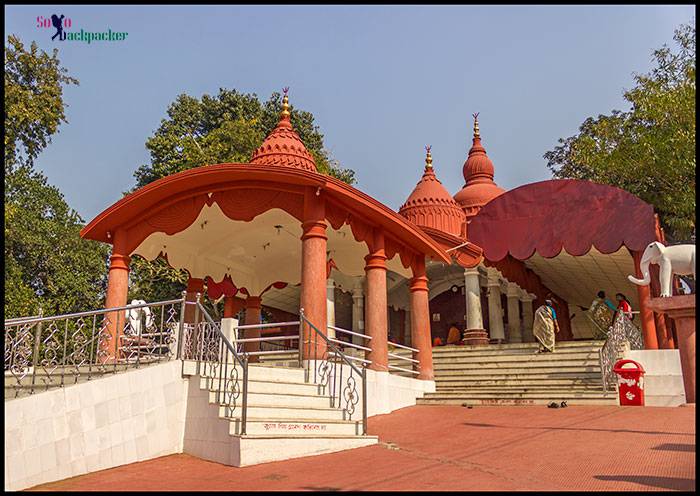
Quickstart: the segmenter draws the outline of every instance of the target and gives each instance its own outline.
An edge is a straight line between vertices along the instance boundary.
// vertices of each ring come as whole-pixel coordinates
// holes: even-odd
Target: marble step
[[[579,405],[618,405],[618,401],[616,396],[612,395],[605,397],[601,395],[600,397],[580,398],[561,396],[535,397],[529,398],[509,397],[503,396],[499,397],[483,398],[466,396],[458,398],[420,398],[416,401],[418,405],[457,405],[480,406],[522,406],[547,405],[553,401],[556,402],[567,401],[568,406]]]
[[[254,404],[262,406],[267,406],[286,405],[295,407],[312,408],[318,408],[331,407],[331,397],[320,395],[314,393],[310,394],[297,394],[285,392],[284,393],[276,392],[272,393],[268,392],[257,392],[248,389],[248,404]],[[209,399],[210,403],[215,403],[222,397],[215,391],[209,390]]]
[[[539,375],[552,378],[560,378],[564,374],[580,376],[582,374],[596,374],[600,377],[600,370],[599,366],[561,366],[556,364],[549,366],[527,367],[492,367],[487,365],[477,368],[465,368],[461,367],[439,368],[434,369],[436,377],[457,376],[463,376],[466,378],[473,376],[493,376],[533,375]]]
[[[340,408],[324,407],[313,407],[294,405],[289,405],[281,403],[260,405],[260,404],[248,402],[247,419],[263,418],[261,419],[275,419],[281,421],[286,421],[299,418],[314,420],[349,420],[346,413]],[[230,416],[226,405],[219,405],[219,416],[222,418],[229,418],[240,415],[234,410]],[[355,415],[361,416],[361,405],[357,404]],[[239,405],[242,400],[239,396]]]
[[[600,363],[597,357],[595,360],[589,359],[572,360],[564,359],[547,359],[513,360],[468,362],[457,360],[446,362],[443,361],[433,362],[434,370],[474,369],[487,368],[493,369],[500,368],[522,368],[567,367],[599,367]]]
[[[308,437],[325,436],[362,436],[362,421],[360,415],[357,419],[349,420],[324,420],[296,418],[292,420],[284,419],[277,419],[249,418],[246,422],[246,435],[276,435]],[[230,418],[230,426],[229,431],[231,435],[239,435],[241,428],[241,418]]]

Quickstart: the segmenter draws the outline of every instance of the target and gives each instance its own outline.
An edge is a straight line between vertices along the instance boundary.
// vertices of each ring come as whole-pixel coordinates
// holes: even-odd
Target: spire
[[[480,139],[480,133],[479,129],[478,118],[479,112],[472,114],[474,119],[473,131],[474,133],[474,139]]]
[[[426,172],[428,169],[432,169],[432,163],[431,146],[426,144],[425,148],[426,152],[425,166]]]
[[[289,104],[288,93],[289,87],[284,87],[283,90],[282,110],[281,115],[281,120],[288,119],[290,118],[291,114],[289,110]]]
[[[290,117],[291,117],[288,94],[289,87],[284,87],[283,91],[282,108],[278,124],[269,134],[258,149],[254,151],[250,163],[258,165],[282,165],[317,172],[314,160],[293,128]]]

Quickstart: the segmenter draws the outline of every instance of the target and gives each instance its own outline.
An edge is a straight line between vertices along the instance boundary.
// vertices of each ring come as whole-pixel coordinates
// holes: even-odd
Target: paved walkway
[[[565,409],[549,409],[545,407],[495,407],[415,406],[370,419],[369,432],[380,436],[380,445],[341,452],[241,468],[228,467],[182,454],[163,457],[39,486],[33,489],[70,491],[93,490],[301,490],[324,491],[347,490],[539,490],[543,491],[562,490],[685,490],[695,490],[695,407],[645,408],[602,406],[571,406]]]

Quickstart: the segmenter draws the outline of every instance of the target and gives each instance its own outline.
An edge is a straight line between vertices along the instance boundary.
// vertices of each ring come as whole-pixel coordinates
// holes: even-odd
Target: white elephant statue
[[[657,264],[660,266],[659,281],[661,289],[660,297],[670,297],[672,294],[672,280],[673,274],[682,275],[692,275],[695,279],[695,245],[685,244],[686,245],[665,246],[661,243],[656,241],[649,244],[644,251],[641,259],[640,266],[643,278],[639,279],[631,275],[627,277],[632,283],[642,286],[650,284],[650,279],[649,264]]]

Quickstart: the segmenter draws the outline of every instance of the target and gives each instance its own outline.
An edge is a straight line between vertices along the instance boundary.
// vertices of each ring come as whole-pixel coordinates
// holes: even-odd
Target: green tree
[[[626,111],[613,110],[610,114],[587,119],[581,126],[578,134],[559,141],[560,145],[544,155],[555,177],[585,179],[616,186],[631,192],[654,206],[659,215],[669,241],[687,240],[694,236],[695,226],[695,45],[695,28],[694,23],[680,26],[675,32],[676,51],[665,45],[652,53],[655,66],[648,74],[634,74],[635,86],[623,93],[631,108]]]
[[[263,104],[255,94],[248,94],[221,88],[217,96],[203,95],[201,100],[182,93],[167,109],[167,117],[145,144],[151,155],[151,162],[140,167],[135,171],[136,187],[140,187],[165,176],[185,170],[209,164],[249,161],[254,150],[260,146],[265,138],[278,122],[282,106],[280,93],[275,93]],[[324,147],[323,137],[311,113],[291,107],[291,121],[307,149],[312,155],[320,172],[336,177],[350,184],[355,183],[354,171],[342,168],[330,155]]]
[[[177,97],[167,110],[167,118],[163,119],[159,127],[145,143],[151,157],[150,163],[139,167],[134,174],[137,188],[171,174],[209,164],[249,161],[253,153],[277,124],[283,105],[280,93],[273,93],[267,101],[261,102],[255,94],[248,94],[221,88],[217,96],[203,95],[200,99],[184,94]],[[149,262],[136,255],[131,262],[131,294],[151,302],[176,297],[185,288],[188,277],[187,272],[172,269],[162,260]],[[355,183],[354,171],[342,168],[329,154],[323,145],[323,137],[311,113],[291,107],[291,121],[305,146],[312,155],[320,172],[336,177],[350,184]],[[212,309],[216,313],[220,310],[216,307]]]
[[[92,309],[102,305],[106,280],[106,261],[109,247],[102,244],[81,239],[78,233],[84,224],[79,215],[68,206],[58,189],[50,185],[41,173],[33,170],[33,161],[49,143],[61,123],[66,122],[63,95],[63,85],[79,83],[60,64],[56,49],[51,56],[38,49],[36,43],[32,43],[28,52],[17,37],[9,35],[5,49],[5,194],[4,200],[5,270],[5,317],[17,317],[37,314],[40,307],[45,315]]]
[[[61,66],[56,48],[51,56],[39,49],[33,41],[28,52],[17,36],[9,35],[5,49],[5,77],[4,81],[5,125],[5,168],[8,173],[12,167],[22,164],[31,165],[40,152],[50,143],[51,136],[57,132],[60,124],[66,122],[63,95],[63,85],[78,84],[77,80],[67,74],[67,70]]]
[[[84,223],[79,215],[67,205],[59,189],[47,184],[45,176],[24,165],[15,168],[5,178],[5,310],[6,317],[36,315],[41,306],[44,315],[67,313],[97,308],[103,304],[106,281],[106,263],[109,250],[107,246],[98,242],[83,240],[78,234]]]

